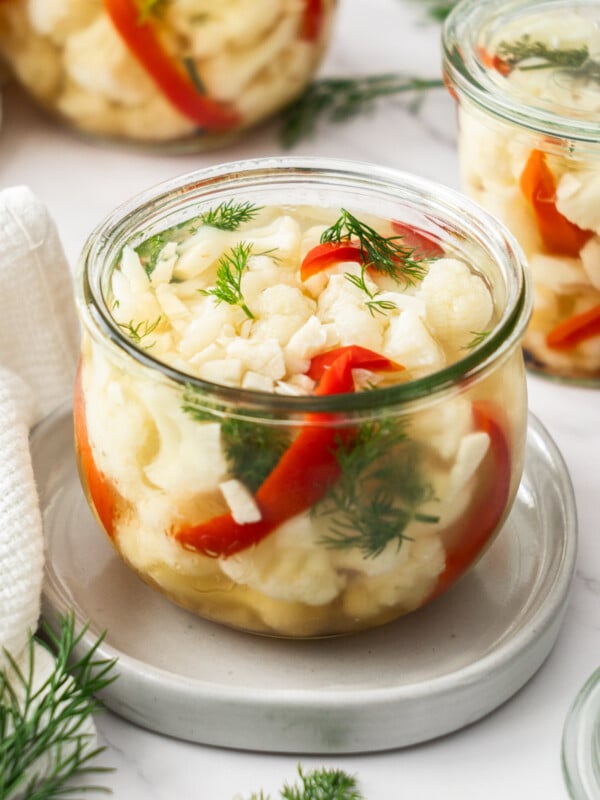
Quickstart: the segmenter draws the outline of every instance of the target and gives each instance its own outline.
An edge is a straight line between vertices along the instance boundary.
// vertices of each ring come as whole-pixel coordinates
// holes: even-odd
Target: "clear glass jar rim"
[[[594,800],[600,796],[600,667],[591,675],[580,690],[568,713],[563,732],[562,747],[562,764],[564,777],[570,796],[574,800]]]
[[[499,84],[491,79],[491,68],[483,64],[478,52],[478,35],[491,21],[523,10],[530,14],[539,6],[542,13],[552,7],[572,9],[574,4],[566,0],[503,0],[461,0],[452,10],[445,21],[442,31],[442,44],[445,80],[459,98],[464,97],[489,114],[535,133],[561,139],[566,139],[593,146],[600,146],[600,125],[596,120],[576,119],[537,106],[526,104],[511,92],[502,92]],[[596,0],[578,0],[576,6],[588,6],[596,8],[600,13],[600,2]]]
[[[188,173],[157,185],[133,197],[113,210],[88,237],[79,261],[76,296],[81,319],[92,336],[122,354],[127,354],[138,364],[183,387],[192,387],[218,403],[258,411],[303,413],[312,411],[363,412],[408,403],[442,393],[465,381],[474,381],[484,375],[520,342],[528,322],[532,304],[529,278],[523,253],[513,236],[501,223],[461,193],[419,176],[365,162],[326,158],[289,157],[285,156],[230,162]],[[357,190],[393,189],[404,202],[409,199],[431,219],[448,223],[453,219],[457,230],[467,234],[498,261],[503,263],[508,301],[499,322],[482,344],[442,370],[410,382],[364,392],[326,396],[289,396],[231,387],[206,381],[173,368],[135,345],[112,318],[103,296],[101,282],[105,270],[114,267],[110,243],[133,232],[134,222],[167,203],[177,203],[190,192],[211,191],[216,186],[231,188],[243,181],[253,182],[258,187],[279,183],[317,184],[325,180]]]

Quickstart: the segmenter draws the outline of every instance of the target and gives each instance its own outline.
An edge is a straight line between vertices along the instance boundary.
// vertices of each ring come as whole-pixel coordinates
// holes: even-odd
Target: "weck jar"
[[[171,150],[199,150],[221,145],[285,107],[301,94],[318,68],[330,37],[337,0],[218,0],[7,0],[0,0],[0,53],[20,83],[42,107],[76,131],[101,139]]]
[[[600,3],[595,0],[461,0],[447,19],[443,33],[445,80],[458,105],[459,150],[463,189],[508,226],[520,243],[530,264],[535,308],[523,343],[529,368],[543,375],[575,383],[600,386]]]
[[[174,602],[207,619],[246,631],[284,637],[318,637],[349,633],[389,622],[440,596],[475,564],[497,534],[513,504],[523,468],[527,422],[526,383],[521,341],[531,311],[529,285],[521,250],[503,226],[463,195],[410,175],[369,164],[323,159],[274,158],[220,165],[157,186],[117,208],[91,235],[83,251],[77,279],[77,301],[84,332],[73,406],[79,471],[90,506],[116,550],[134,572]]]

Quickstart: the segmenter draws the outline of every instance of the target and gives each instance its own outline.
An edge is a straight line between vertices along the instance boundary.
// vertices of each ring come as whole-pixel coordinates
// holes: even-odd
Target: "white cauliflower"
[[[472,272],[464,262],[450,258],[443,258],[433,262],[427,275],[422,282],[417,296],[425,300],[427,325],[439,340],[450,343],[457,347],[465,346],[472,339],[475,332],[485,331],[491,322],[493,310],[493,303],[490,291],[481,277]]]
[[[324,605],[333,601],[345,585],[346,578],[336,571],[325,548],[317,546],[314,538],[315,532],[309,512],[294,517],[281,525],[254,547],[230,557],[219,561],[222,571],[235,582],[256,589],[268,597],[289,602],[301,602],[310,606]]]

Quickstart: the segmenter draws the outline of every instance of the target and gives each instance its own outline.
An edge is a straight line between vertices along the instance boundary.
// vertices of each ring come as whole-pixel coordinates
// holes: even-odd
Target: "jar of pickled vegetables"
[[[460,160],[463,189],[507,225],[523,248],[530,265],[533,280],[534,310],[524,343],[529,368],[554,378],[591,385],[600,385],[600,2],[596,0],[501,0],[462,0],[448,18],[443,34],[446,83],[458,102]]]
[[[97,137],[182,150],[202,149],[222,143],[283,108],[303,91],[318,67],[330,35],[336,0],[218,0],[0,0],[0,53],[22,84],[41,105],[78,131]]]
[[[78,463],[85,492],[100,524],[125,562],[143,579],[174,601],[203,617],[247,631],[286,637],[327,636],[361,630],[393,620],[436,598],[470,569],[498,533],[511,507],[522,473],[527,423],[526,383],[520,342],[530,314],[530,294],[521,251],[501,225],[462,195],[396,171],[351,162],[286,158],[235,163],[197,172],[158,187],[118,208],[91,236],[83,252],[77,282],[78,306],[84,330],[74,403]]]

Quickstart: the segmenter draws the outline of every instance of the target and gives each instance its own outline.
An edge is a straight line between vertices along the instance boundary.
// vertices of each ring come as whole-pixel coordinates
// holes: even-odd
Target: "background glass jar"
[[[117,209],[91,236],[82,255],[76,294],[84,331],[74,407],[77,450],[81,477],[90,505],[120,555],[139,576],[179,604],[204,617],[244,630],[289,637],[326,636],[361,630],[393,620],[439,595],[470,568],[496,535],[512,505],[522,472],[527,424],[526,384],[520,343],[530,312],[530,294],[520,249],[501,225],[462,195],[405,174],[351,162],[287,158],[234,163],[192,174],[152,190]],[[430,374],[390,386],[333,395],[286,395],[216,384],[169,365],[113,319],[111,288],[125,245],[136,247],[168,229],[180,232],[201,213],[232,201],[268,207],[338,209],[410,226],[446,252],[463,259],[484,279],[493,300],[493,327],[450,363]],[[221,482],[240,474],[232,449],[239,448],[250,468],[275,455],[254,493],[262,517],[257,523],[234,524],[220,491]]]
[[[600,795],[600,667],[588,679],[579,692],[568,713],[563,732],[562,745],[562,760],[563,774],[570,798],[574,800],[593,800]]]
[[[573,3],[562,0],[461,0],[447,20],[443,34],[445,82],[458,103],[460,163],[463,189],[509,227],[521,244],[530,265],[534,289],[534,312],[524,342],[529,368],[549,376],[587,384],[600,385],[600,2],[589,0]]]
[[[318,67],[330,35],[336,0],[254,0],[248,3],[205,0],[73,0],[49,3],[44,0],[5,0],[0,3],[0,52],[24,88],[45,108],[78,131],[98,137],[183,150],[202,149],[222,143],[284,107],[302,92]]]

